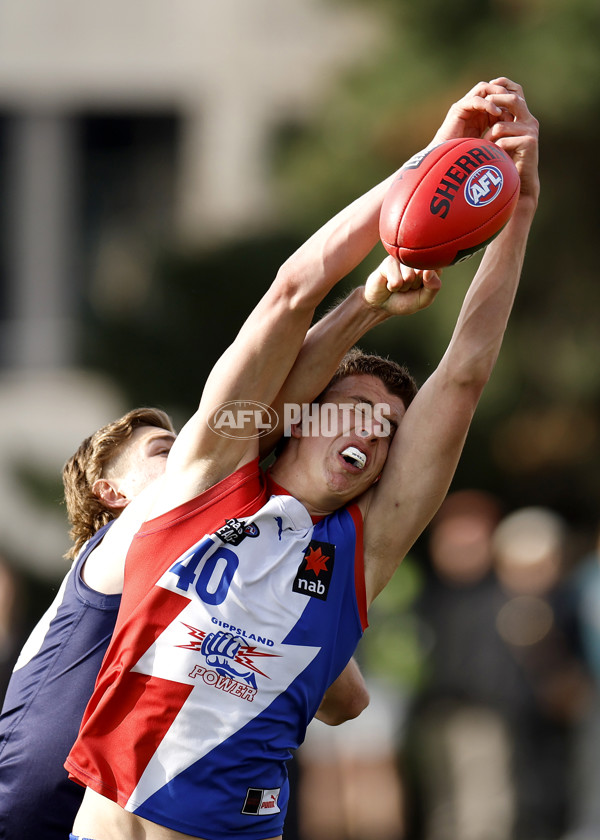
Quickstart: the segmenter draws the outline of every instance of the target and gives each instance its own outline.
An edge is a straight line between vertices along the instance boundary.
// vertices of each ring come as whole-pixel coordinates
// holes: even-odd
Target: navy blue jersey
[[[90,589],[81,578],[83,563],[105,534],[110,522],[89,541],[74,562],[55,599],[26,642],[13,671],[0,717],[0,839],[7,840],[66,840],[84,792],[83,788],[69,780],[63,764],[77,735],[82,716],[93,689],[98,672],[114,627],[121,598],[119,594],[105,595]]]

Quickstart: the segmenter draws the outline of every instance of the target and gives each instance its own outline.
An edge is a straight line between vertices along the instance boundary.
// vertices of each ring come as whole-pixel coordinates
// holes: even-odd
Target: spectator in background
[[[493,571],[492,537],[501,515],[500,503],[492,496],[474,489],[451,493],[428,528],[429,575],[415,608],[422,625],[425,678],[407,727],[406,755],[412,835],[433,840],[510,840],[516,809],[510,779],[511,739],[501,707],[504,692],[514,683],[516,668],[496,630],[495,617],[505,599]]]
[[[428,678],[415,706],[408,745],[418,805],[415,830],[428,840],[547,840],[560,836],[566,810],[566,780],[564,771],[569,728],[583,696],[585,682],[573,640],[573,626],[561,584],[567,533],[563,521],[551,511],[534,507],[514,512],[497,524],[500,511],[496,501],[476,491],[451,495],[432,524],[429,545],[432,575],[417,606],[428,640]]]
[[[508,598],[497,617],[498,631],[513,657],[523,681],[524,691],[511,711],[514,753],[514,769],[518,803],[517,838],[559,838],[564,829],[568,806],[567,758],[572,728],[580,715],[588,692],[588,684],[580,657],[573,604],[566,581],[568,540],[569,535],[566,523],[554,512],[545,508],[529,507],[513,513],[501,523],[494,535],[493,546],[498,577]]]
[[[306,739],[297,754],[300,770],[298,798],[300,837],[304,840],[400,840],[403,836],[403,807],[401,782],[397,765],[397,710],[389,686],[369,675],[367,662],[365,676],[370,699],[369,707],[358,717],[337,728],[328,727],[316,719],[309,725]]]
[[[577,629],[580,636],[583,657],[590,682],[590,689],[588,701],[573,733],[569,766],[569,810],[567,830],[568,840],[597,840],[600,836],[600,533],[598,531],[595,548],[579,562],[571,579],[576,608]]]

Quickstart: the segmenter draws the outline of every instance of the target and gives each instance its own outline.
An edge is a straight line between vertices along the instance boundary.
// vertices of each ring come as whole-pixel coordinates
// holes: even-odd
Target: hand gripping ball
[[[381,241],[388,252],[406,265],[420,269],[438,269],[458,263],[486,246],[499,233],[511,216],[519,197],[520,179],[513,161],[501,148],[490,141],[473,138],[465,138],[446,141],[416,154],[400,169],[382,204],[379,226]]]

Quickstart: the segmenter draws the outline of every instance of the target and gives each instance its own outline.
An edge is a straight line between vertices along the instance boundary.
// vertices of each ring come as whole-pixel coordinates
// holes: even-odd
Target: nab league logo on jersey
[[[259,534],[259,530],[255,523],[247,523],[243,520],[233,519],[225,519],[225,525],[214,533],[225,543],[236,546],[240,544],[246,537],[256,538]]]
[[[323,600],[326,600],[333,570],[335,553],[335,546],[329,543],[312,540],[305,550],[303,559],[299,567],[292,587],[294,592]]]

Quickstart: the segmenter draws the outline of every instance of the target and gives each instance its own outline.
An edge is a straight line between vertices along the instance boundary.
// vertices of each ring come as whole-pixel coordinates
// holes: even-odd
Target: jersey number
[[[187,554],[169,570],[178,577],[177,588],[185,592],[194,584],[197,593],[201,600],[210,605],[219,605],[225,600],[234,575],[239,563],[239,559],[234,552],[227,548],[221,546],[205,561],[198,574],[198,568],[207,552],[214,547],[214,542],[207,536],[192,553]]]

